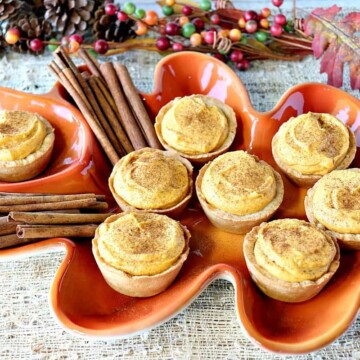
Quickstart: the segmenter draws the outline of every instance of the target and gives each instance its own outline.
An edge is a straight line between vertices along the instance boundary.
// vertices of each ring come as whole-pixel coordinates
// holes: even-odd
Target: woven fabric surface
[[[0,359],[200,359],[360,359],[360,318],[337,340],[323,349],[310,354],[299,356],[282,356],[268,353],[255,346],[243,333],[235,313],[234,292],[232,285],[224,280],[217,280],[212,284],[187,308],[174,318],[154,329],[126,339],[107,341],[89,340],[69,334],[61,328],[52,315],[48,303],[48,294],[54,275],[64,256],[64,252],[58,251],[13,261],[0,263]],[[326,83],[326,76],[319,74],[319,63],[309,56],[303,62],[278,62],[272,61],[256,62],[248,72],[238,73],[249,92],[254,107],[260,111],[266,111],[272,108],[284,92],[292,86],[304,82],[319,82]],[[37,57],[12,54],[0,59],[0,85],[32,93],[47,93],[56,81],[47,66],[51,60],[51,54]],[[140,90],[150,92],[152,88],[154,68],[161,56],[153,53],[130,52],[111,59],[127,64],[135,83]],[[358,98],[358,92],[351,92],[347,75],[344,89]]]

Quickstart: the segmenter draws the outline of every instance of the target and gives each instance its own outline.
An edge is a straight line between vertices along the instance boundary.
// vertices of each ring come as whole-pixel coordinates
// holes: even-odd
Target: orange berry
[[[165,3],[166,5],[170,6],[174,6],[175,4],[175,0],[166,0]]]
[[[229,35],[230,39],[234,42],[236,42],[240,40],[242,36],[242,34],[240,30],[238,29],[231,29]]]
[[[261,16],[265,18],[269,17],[271,15],[271,11],[270,9],[265,7],[265,8],[262,9],[260,13]]]
[[[270,28],[269,27],[269,22],[266,18],[262,18],[264,19],[261,19],[259,23],[261,28],[266,29]]]
[[[193,47],[195,47],[201,45],[202,41],[202,37],[199,33],[195,33],[190,36],[190,42]]]
[[[208,31],[203,30],[203,32],[202,30],[200,34],[202,38],[203,39],[204,39],[207,32]]]
[[[12,45],[18,42],[18,41],[20,37],[20,33],[19,29],[15,28],[12,28],[8,30],[5,35],[5,40],[8,44]]]
[[[229,37],[230,30],[226,29],[223,29],[219,31],[218,34],[220,36],[225,37]]]
[[[138,35],[144,35],[148,32],[148,28],[147,28],[146,24],[143,23],[139,21],[136,22],[137,29],[136,27],[135,33]]]
[[[146,15],[143,20],[146,24],[151,25],[149,26],[157,24],[158,20],[158,16],[156,12],[152,10],[150,10],[146,12]]]
[[[179,18],[179,22],[178,22],[180,26],[182,26],[188,23],[189,23],[190,20],[189,19],[187,16],[182,16]]]
[[[238,22],[238,26],[241,28],[245,28],[246,22],[246,21],[243,17],[239,19]]]
[[[77,52],[77,51],[80,47],[80,46],[79,42],[75,41],[70,41],[68,48],[69,49],[69,53],[73,53]]]

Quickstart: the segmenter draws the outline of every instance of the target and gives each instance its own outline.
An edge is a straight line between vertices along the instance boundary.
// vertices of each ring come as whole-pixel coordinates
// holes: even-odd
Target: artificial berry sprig
[[[130,19],[135,23],[134,30],[138,38],[132,42],[133,47],[141,48],[144,41],[141,37],[149,32],[155,34],[154,45],[158,51],[179,51],[190,50],[209,53],[223,61],[232,61],[239,70],[244,70],[248,69],[252,60],[269,58],[282,59],[298,59],[307,52],[311,53],[311,42],[307,39],[294,33],[294,27],[280,11],[283,0],[272,0],[272,4],[280,10],[273,15],[271,10],[266,7],[259,12],[252,10],[242,11],[225,7],[231,2],[224,0],[215,2],[223,7],[213,9],[210,0],[200,0],[197,6],[179,1],[173,0],[166,0],[161,8],[162,16],[152,10],[145,10],[128,1],[120,5],[108,1],[104,6],[104,13],[119,23]],[[44,41],[40,39],[29,39],[29,47],[35,53],[41,52],[46,45],[52,52],[59,45],[65,46],[69,53],[74,53],[81,48],[92,48],[95,53],[102,55],[114,54],[121,51],[128,46],[127,42],[122,43],[110,42],[103,39],[98,39],[91,44],[85,43],[82,35],[74,34],[59,40],[54,38],[49,41]],[[9,45],[14,44],[21,39],[19,29],[13,28],[6,32],[5,39]],[[277,44],[276,51],[271,48],[273,43]]]

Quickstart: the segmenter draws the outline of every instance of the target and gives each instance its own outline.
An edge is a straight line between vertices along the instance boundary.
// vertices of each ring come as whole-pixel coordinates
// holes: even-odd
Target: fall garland
[[[140,49],[165,53],[191,50],[210,54],[226,62],[233,62],[238,70],[248,70],[251,61],[270,59],[297,61],[310,54],[322,59],[320,71],[328,74],[328,83],[337,87],[342,87],[344,65],[348,64],[350,71],[350,82],[352,89],[360,89],[360,39],[356,34],[360,29],[360,12],[353,12],[340,19],[339,15],[341,8],[335,5],[327,9],[317,9],[302,18],[297,16],[295,0],[292,0],[293,8],[291,20],[285,17],[280,8],[284,0],[271,0],[275,9],[264,8],[260,11],[236,9],[232,2],[227,0],[202,0],[195,2],[188,0],[162,0],[157,2],[161,7],[161,15],[152,10],[145,11],[131,2],[116,4],[110,1],[96,0],[46,0],[40,1],[0,0],[0,50],[7,51],[28,52],[36,55],[42,53],[46,48],[53,52],[60,44],[70,53],[76,54],[80,48],[90,49],[96,55],[113,55],[132,49]]]

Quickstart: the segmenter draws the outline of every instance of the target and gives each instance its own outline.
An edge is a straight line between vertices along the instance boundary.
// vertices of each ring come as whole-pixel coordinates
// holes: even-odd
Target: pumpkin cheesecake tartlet
[[[187,160],[182,158],[175,151],[163,151],[150,148],[145,148],[130,153],[118,161],[114,167],[109,179],[109,186],[112,193],[120,208],[124,211],[149,211],[174,216],[178,215],[186,206],[192,196],[193,186],[192,174],[193,170],[191,163]]]
[[[272,143],[272,153],[277,164],[285,174],[299,186],[311,186],[324,175],[336,169],[344,169],[349,167],[355,156],[356,150],[356,143],[355,136],[352,130],[335,117],[329,114],[308,112],[297,117],[290,118],[287,122],[283,123],[273,138]]]
[[[283,199],[284,193],[283,183],[281,177],[270,165],[254,156],[244,151],[237,151],[224,154],[202,167],[196,180],[196,191],[201,205],[205,213],[213,225],[223,230],[230,232],[243,234],[249,231],[254,226],[258,225],[262,222],[268,220],[276,211],[279,207]]]
[[[243,251],[247,267],[253,280],[266,295],[277,300],[288,302],[300,302],[308,300],[317,295],[329,281],[339,267],[340,253],[337,241],[328,233],[307,222],[296,219],[282,219],[262,224],[253,228],[244,238]]]
[[[36,176],[44,170],[50,160],[55,140],[54,129],[46,119],[39,115],[28,111],[12,110],[0,110],[0,181],[13,182],[17,182],[27,180]]]
[[[108,217],[97,229],[92,244],[93,254],[105,280],[113,289],[125,295],[137,297],[146,297],[155,295],[166,289],[175,279],[188,255],[190,234],[186,227],[166,216],[153,213],[125,212]]]
[[[194,95],[176,98],[161,108],[156,118],[155,125],[155,129],[160,142],[167,150],[174,150],[184,157],[197,164],[202,164],[213,159],[227,150],[230,146],[235,138],[237,123],[235,114],[232,108],[217,99],[207,96],[198,94]]]
[[[326,175],[316,183],[313,187],[309,189],[305,198],[305,208],[306,214],[310,222],[322,229],[327,230],[338,240],[340,247],[353,250],[360,250],[360,168],[352,168],[344,170],[337,170]]]

